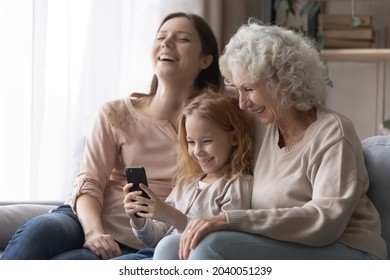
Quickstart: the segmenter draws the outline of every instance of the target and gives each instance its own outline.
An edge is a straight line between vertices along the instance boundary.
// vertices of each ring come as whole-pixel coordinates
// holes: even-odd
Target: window
[[[154,0],[147,1],[141,0],[123,1],[71,0],[56,1],[48,0],[0,0],[0,115],[0,177],[0,201],[64,200],[71,192],[80,151],[99,107],[106,101],[123,97],[134,91],[148,92],[152,73],[150,58],[150,52],[155,32],[162,18],[170,12],[182,10],[200,14],[204,0],[191,1],[175,0],[164,1]]]

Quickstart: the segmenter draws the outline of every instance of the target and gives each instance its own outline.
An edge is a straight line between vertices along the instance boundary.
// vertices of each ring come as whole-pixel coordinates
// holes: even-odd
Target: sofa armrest
[[[0,206],[0,251],[3,251],[12,237],[16,230],[30,219],[36,216],[46,213],[62,203],[53,202],[51,203],[10,203],[12,204],[1,203]]]
[[[390,184],[390,135],[378,135],[366,139],[362,142],[364,150],[365,161],[370,181],[370,185],[367,194],[379,212],[381,219],[381,226],[382,236],[385,240],[387,244],[388,260],[390,257]]]

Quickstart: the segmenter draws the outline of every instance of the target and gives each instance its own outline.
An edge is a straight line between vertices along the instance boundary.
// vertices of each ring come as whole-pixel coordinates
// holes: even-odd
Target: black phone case
[[[133,183],[133,187],[129,190],[132,191],[142,191],[142,196],[146,198],[150,199],[149,195],[140,188],[139,185],[141,183],[147,186],[148,186],[147,178],[146,173],[144,167],[140,166],[134,166],[132,167],[126,167],[125,170],[126,175],[128,183]]]
[[[125,168],[125,172],[127,179],[128,183],[133,183],[133,187],[129,190],[132,191],[142,191],[142,192],[141,196],[150,199],[149,195],[140,188],[139,185],[141,183],[147,186],[148,186],[148,184],[145,169],[141,166],[134,166],[132,167],[127,167]],[[141,217],[136,213],[135,216],[137,217]]]

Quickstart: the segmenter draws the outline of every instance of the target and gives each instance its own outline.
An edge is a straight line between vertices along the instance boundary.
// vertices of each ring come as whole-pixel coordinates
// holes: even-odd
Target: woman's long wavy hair
[[[191,156],[188,152],[187,133],[185,127],[186,121],[189,116],[194,116],[207,120],[227,132],[233,132],[238,145],[232,147],[231,155],[223,169],[223,177],[228,180],[244,174],[253,174],[254,154],[255,119],[248,111],[244,111],[239,108],[239,103],[237,94],[230,92],[217,93],[209,89],[202,94],[194,98],[183,110],[179,120],[178,137],[180,145],[178,169],[176,179],[176,187],[180,188],[194,180],[198,180],[205,175],[197,162]]]

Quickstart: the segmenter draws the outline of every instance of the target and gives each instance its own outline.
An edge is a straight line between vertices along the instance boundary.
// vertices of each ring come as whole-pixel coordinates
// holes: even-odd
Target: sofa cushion
[[[30,204],[13,204],[9,205],[0,205],[0,224],[1,228],[0,233],[0,251],[4,250],[10,240],[17,229],[27,221],[33,217],[42,214],[46,213],[55,207],[57,205]]]
[[[369,175],[370,185],[367,194],[376,207],[381,217],[382,227],[382,236],[386,241],[389,254],[390,256],[390,135],[380,135],[368,138],[362,141],[364,151],[366,166]]]

